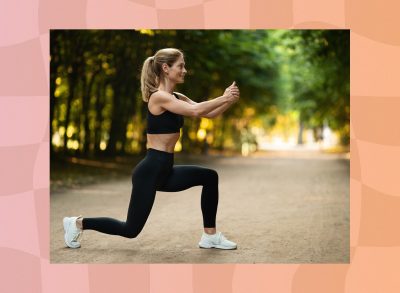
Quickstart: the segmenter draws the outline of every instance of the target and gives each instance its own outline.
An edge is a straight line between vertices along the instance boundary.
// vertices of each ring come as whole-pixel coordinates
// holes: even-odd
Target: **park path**
[[[137,238],[131,239],[108,235],[88,230],[84,231],[81,249],[69,249],[64,246],[63,238],[62,217],[81,214],[87,217],[105,216],[125,220],[131,189],[131,181],[129,175],[116,181],[102,183],[51,195],[51,243],[51,263],[344,263],[349,262],[349,159],[342,155],[323,154],[316,152],[275,152],[265,154],[257,153],[250,157],[223,157],[219,156],[201,157],[195,162],[192,157],[178,159],[189,164],[197,164],[216,169],[219,174],[220,197],[217,219],[217,229],[221,231],[230,239],[238,243],[238,249],[233,251],[199,249],[198,244],[202,231],[202,220],[200,206],[200,186],[176,193],[158,192],[153,208],[145,227]]]

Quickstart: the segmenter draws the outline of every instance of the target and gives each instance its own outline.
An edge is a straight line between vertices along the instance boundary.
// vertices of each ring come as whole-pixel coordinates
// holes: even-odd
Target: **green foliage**
[[[146,141],[144,136],[146,108],[140,97],[140,72],[142,64],[146,57],[154,54],[156,50],[167,47],[175,47],[184,51],[188,74],[184,83],[176,89],[198,102],[217,97],[235,80],[241,90],[241,99],[233,108],[224,113],[223,120],[217,119],[215,124],[225,131],[214,131],[213,147],[219,148],[232,145],[239,150],[241,128],[248,126],[250,120],[258,121],[267,129],[273,127],[279,115],[296,112],[304,124],[309,127],[318,127],[327,121],[332,128],[341,130],[344,143],[348,137],[349,113],[349,32],[338,30],[326,31],[244,30],[51,30],[51,133],[59,135],[59,139],[53,142],[52,149],[67,155],[79,155],[88,157],[103,154],[113,156],[127,152],[144,150]],[[187,118],[182,140],[184,149],[202,148],[204,144],[187,134],[198,131],[200,120]],[[70,137],[59,129],[66,129],[73,125],[76,133]],[[67,140],[74,140],[76,149],[67,148]],[[249,108],[252,115],[244,115]]]
[[[286,94],[291,97],[289,101],[291,107],[300,111],[300,116],[303,123],[309,127],[321,127],[326,120],[329,124],[329,126],[335,130],[340,130],[342,137],[342,141],[346,141],[349,135],[348,131],[350,108],[350,99],[349,94],[350,86],[349,82],[350,78],[350,39],[348,30],[309,30],[305,31],[286,31],[279,36],[284,37],[286,45],[281,50],[283,57],[288,63],[290,59],[291,66],[282,73],[288,86],[285,90]]]

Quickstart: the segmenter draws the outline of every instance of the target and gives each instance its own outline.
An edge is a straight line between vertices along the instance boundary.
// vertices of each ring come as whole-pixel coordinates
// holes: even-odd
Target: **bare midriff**
[[[147,147],[150,148],[166,152],[173,153],[176,144],[179,139],[180,135],[179,131],[178,133],[158,134],[147,134]]]

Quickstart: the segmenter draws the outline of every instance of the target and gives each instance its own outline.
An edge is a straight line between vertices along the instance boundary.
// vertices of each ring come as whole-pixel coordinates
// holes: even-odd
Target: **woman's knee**
[[[131,239],[136,238],[138,235],[138,233],[127,232],[129,233],[125,234],[125,237]]]
[[[126,238],[128,238],[132,239],[137,237],[140,233],[142,229],[143,228],[139,228],[135,227],[137,228],[129,228],[125,229],[125,233],[124,233]]]
[[[207,180],[211,180],[213,182],[217,182],[218,184],[219,177],[218,172],[212,169],[206,169],[207,171]]]

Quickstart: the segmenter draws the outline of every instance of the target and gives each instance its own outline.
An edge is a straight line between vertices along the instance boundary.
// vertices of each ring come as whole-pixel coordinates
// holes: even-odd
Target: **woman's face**
[[[173,82],[178,83],[183,83],[184,81],[184,76],[185,76],[187,72],[185,68],[185,64],[183,56],[180,56],[174,64],[170,67],[169,68],[168,76]]]

